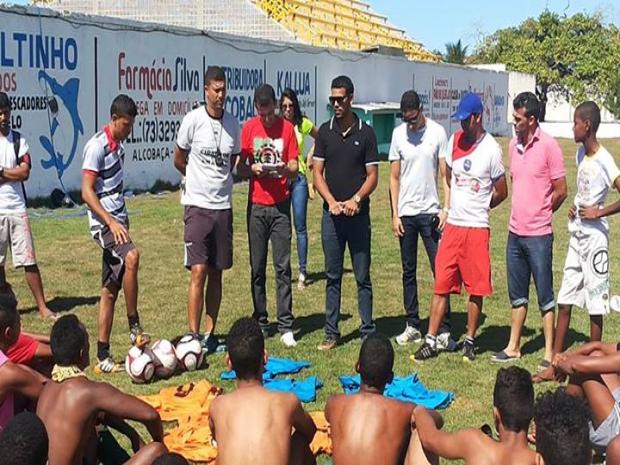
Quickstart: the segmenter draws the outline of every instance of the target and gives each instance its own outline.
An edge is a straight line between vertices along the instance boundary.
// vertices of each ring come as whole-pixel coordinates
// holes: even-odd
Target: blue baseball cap
[[[458,119],[456,120],[462,121],[468,118],[473,114],[479,114],[483,113],[483,104],[480,98],[476,93],[468,92],[464,94],[459,103],[457,111],[451,115],[453,119]]]

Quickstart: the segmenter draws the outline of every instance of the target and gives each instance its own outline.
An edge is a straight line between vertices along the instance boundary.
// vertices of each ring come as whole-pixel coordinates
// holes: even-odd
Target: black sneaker
[[[418,349],[415,353],[413,357],[416,362],[422,362],[431,358],[437,357],[438,353],[437,348],[432,346],[425,341]]]
[[[473,343],[466,340],[463,343],[463,360],[466,362],[472,362],[474,361],[476,357],[475,352],[475,348]]]
[[[227,351],[227,347],[225,343],[220,342],[218,338],[212,334],[202,338],[201,345],[204,350],[209,354],[218,353],[222,353]]]

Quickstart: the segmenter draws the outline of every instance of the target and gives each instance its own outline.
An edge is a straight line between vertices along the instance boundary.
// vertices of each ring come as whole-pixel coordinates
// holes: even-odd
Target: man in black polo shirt
[[[322,224],[322,242],[325,259],[326,277],[326,311],[325,338],[318,350],[329,350],[337,346],[340,335],[338,328],[340,309],[341,285],[345,248],[348,244],[358,291],[358,309],[362,321],[360,332],[362,338],[375,331],[375,326],[372,317],[372,287],[370,275],[371,249],[371,229],[369,213],[370,195],[378,184],[378,150],[374,130],[360,120],[351,110],[354,88],[352,81],[346,76],[339,76],[332,81],[330,101],[336,115],[320,127],[315,144],[313,174],[315,187],[324,200]]]

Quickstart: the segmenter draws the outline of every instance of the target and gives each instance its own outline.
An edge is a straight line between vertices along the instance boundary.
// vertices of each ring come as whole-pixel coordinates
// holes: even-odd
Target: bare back
[[[288,464],[291,447],[291,437],[293,425],[293,415],[299,401],[294,395],[270,392],[261,386],[254,386],[240,389],[217,398],[211,404],[209,415],[218,450],[217,465],[284,465]]]
[[[37,414],[45,425],[49,439],[48,465],[81,465],[87,442],[91,439],[98,413],[90,397],[89,385],[94,384],[84,377],[67,380],[61,383],[48,382],[43,389],[37,407]]]
[[[387,465],[395,465],[401,463],[404,459],[411,434],[411,418],[413,405],[386,398],[380,394],[366,393],[360,393],[352,395],[335,395],[329,399],[326,408],[327,419],[330,423],[333,448],[333,465],[375,465],[379,463]]]
[[[466,465],[536,465],[536,455],[533,449],[528,448],[527,443],[517,443],[509,444],[492,439],[482,432],[478,430],[468,430],[472,433],[468,440],[468,453],[465,459]]]

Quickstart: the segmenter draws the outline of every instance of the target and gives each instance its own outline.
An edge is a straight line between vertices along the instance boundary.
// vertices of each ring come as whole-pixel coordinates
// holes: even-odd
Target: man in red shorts
[[[451,203],[446,226],[437,253],[435,265],[435,284],[428,332],[424,344],[415,352],[414,359],[419,362],[438,356],[436,337],[447,308],[449,294],[459,294],[463,285],[470,296],[468,303],[467,333],[463,346],[463,360],[471,361],[475,360],[474,341],[484,297],[492,294],[491,272],[489,249],[489,210],[500,204],[507,196],[507,188],[501,148],[492,136],[486,132],[483,126],[483,105],[479,95],[467,92],[461,99],[457,112],[451,116],[460,120],[462,129],[453,134],[449,141],[446,155],[447,175],[451,189]]]

